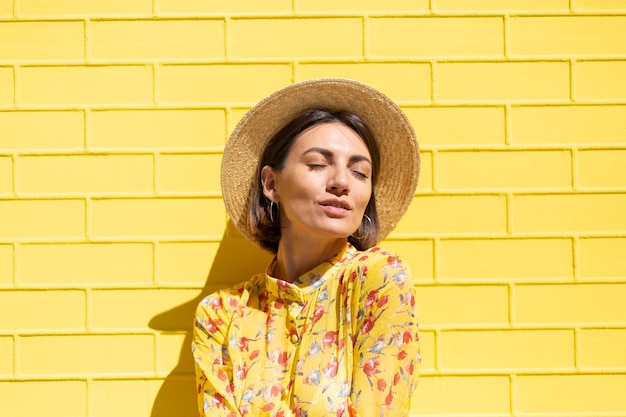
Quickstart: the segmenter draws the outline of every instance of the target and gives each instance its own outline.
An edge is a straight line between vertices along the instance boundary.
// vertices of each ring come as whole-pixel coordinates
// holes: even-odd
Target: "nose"
[[[348,178],[348,174],[347,169],[336,168],[338,169],[333,170],[333,174],[329,180],[328,185],[328,190],[334,194],[344,194],[350,192],[350,186]]]

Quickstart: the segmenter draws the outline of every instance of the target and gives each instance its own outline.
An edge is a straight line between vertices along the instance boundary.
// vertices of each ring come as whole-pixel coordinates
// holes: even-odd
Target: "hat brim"
[[[221,186],[226,209],[232,221],[243,235],[258,245],[258,241],[250,233],[248,223],[248,210],[252,186],[258,179],[259,159],[267,143],[279,130],[305,111],[318,108],[334,111],[348,111],[360,117],[372,132],[379,148],[381,164],[374,190],[380,230],[379,240],[383,239],[393,230],[408,207],[414,195],[418,180],[420,164],[419,148],[414,131],[406,116],[396,104],[381,92],[365,84],[352,80],[336,78],[323,78],[293,84],[268,96],[247,112],[234,129],[225,148],[221,168]]]

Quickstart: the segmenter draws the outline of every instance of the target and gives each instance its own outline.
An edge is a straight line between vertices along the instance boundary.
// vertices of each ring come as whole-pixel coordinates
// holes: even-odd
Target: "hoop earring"
[[[370,229],[372,226],[372,221],[370,217],[368,215],[364,214],[363,217],[367,219],[370,225]],[[356,239],[360,239],[364,237],[363,235],[356,235],[355,233],[358,232],[358,228],[356,232],[351,235],[353,237]],[[360,230],[360,227],[359,228]]]
[[[372,226],[372,221],[370,217],[368,215],[364,214],[364,216],[368,221],[370,225],[371,228]]]
[[[270,200],[269,213],[269,217],[271,222],[273,223],[277,223],[278,219],[279,210],[279,206],[278,203],[273,202],[275,201]],[[274,209],[275,205],[277,208],[277,214],[275,219],[274,217]]]

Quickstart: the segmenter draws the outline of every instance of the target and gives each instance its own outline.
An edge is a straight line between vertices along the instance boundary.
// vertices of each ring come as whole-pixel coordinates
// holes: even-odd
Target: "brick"
[[[599,10],[622,10],[626,9],[626,4],[621,0],[572,0],[572,8],[577,11],[590,10],[594,11]]]
[[[70,243],[66,244],[25,244],[20,246],[20,254],[18,261],[20,274],[18,281],[26,284],[49,285],[99,285],[122,284],[151,284],[153,280],[153,250],[151,244],[131,243]]]
[[[179,415],[190,416],[196,416],[198,412],[197,407],[197,387],[194,376],[175,376],[168,376],[161,386],[153,405],[153,413],[154,417],[163,417]]]
[[[626,61],[583,61],[575,63],[575,83],[574,94],[577,99],[596,99],[600,100],[613,99],[619,100],[626,97],[626,80],[623,74],[626,73]]]
[[[626,305],[623,301],[626,297],[626,287],[623,283],[609,284],[584,284],[517,285],[513,294],[514,310],[513,315],[515,323],[546,324],[567,324],[579,326],[583,324],[604,323],[622,324],[626,323]]]
[[[300,80],[307,80],[316,78],[339,77],[358,80],[372,86],[381,91],[397,102],[414,102],[418,101],[429,102],[431,97],[431,90],[430,85],[431,73],[429,64],[413,63],[314,63],[310,64],[300,64],[297,71]],[[381,78],[381,74],[386,75]]]
[[[421,143],[431,145],[472,145],[505,144],[505,113],[503,107],[411,107],[403,109],[416,130],[416,134]],[[451,119],[455,123],[450,123]]]
[[[85,295],[83,291],[58,290],[54,291],[2,290],[0,294],[0,328],[4,331],[15,329],[21,332],[46,329],[49,331],[80,330],[85,328],[86,312],[86,304]]]
[[[0,62],[57,60],[62,61],[76,61],[84,59],[85,54],[84,45],[85,30],[83,22],[75,21],[40,22],[15,21],[9,22],[0,22]]]
[[[591,368],[605,370],[612,368],[626,368],[626,329],[582,329],[580,332],[580,339],[577,346],[580,354],[580,366],[584,368]]]
[[[81,238],[85,236],[85,202],[80,200],[0,200],[0,239],[39,238]]]
[[[412,401],[411,412],[416,415],[490,415],[494,414],[501,415],[508,415],[510,408],[510,384],[508,376],[420,376],[418,392]]]
[[[173,289],[110,290],[93,290],[91,301],[91,327],[98,329],[139,329],[146,330],[150,328],[161,330],[189,330],[189,319],[193,317],[195,309],[201,298],[197,290]],[[116,309],[111,309],[111,305],[116,305]]]
[[[569,151],[440,151],[437,156],[438,184],[440,190],[513,189],[571,188],[572,184],[571,171],[571,156]]]
[[[419,307],[421,324],[426,327],[425,322],[430,326],[465,326],[504,324],[508,323],[509,310],[508,299],[508,291],[506,286],[496,285],[481,285],[463,286],[440,285],[436,286],[417,286],[416,301]]]
[[[552,233],[591,232],[613,232],[626,230],[626,217],[622,214],[626,212],[626,193],[621,194],[564,194],[542,195],[514,195],[511,201],[512,224],[514,232],[548,232]]]
[[[57,151],[75,149],[84,149],[84,143],[85,117],[83,111],[0,111],[0,150],[14,151],[19,150],[40,150],[53,149]]]
[[[622,187],[626,188],[626,171],[622,168],[626,159],[626,150],[581,150],[578,154],[578,167],[577,174],[579,186],[600,188],[605,187]]]
[[[171,375],[194,374],[194,363],[188,353],[191,342],[191,336],[190,332],[176,334],[163,334],[159,336],[157,343],[158,350],[157,365],[157,372],[161,374]]]
[[[387,13],[396,12],[408,12],[413,13],[429,11],[429,4],[428,0],[393,0],[382,3],[375,0],[344,0],[340,1],[326,0],[302,0],[296,3],[296,10],[306,12],[341,12],[339,13],[354,12],[361,13],[366,12],[383,12]]]
[[[578,242],[578,253],[577,272],[579,277],[592,279],[595,278],[605,278],[612,277],[622,279],[626,276],[626,258],[622,255],[626,253],[626,238],[581,238]]]
[[[0,156],[0,195],[7,195],[12,194],[13,190],[13,162],[11,157],[7,156]]]
[[[17,366],[20,374],[30,376],[54,375],[56,377],[62,375],[85,375],[102,374],[111,375],[145,373],[154,373],[154,337],[150,335],[135,334],[131,335],[112,334],[110,335],[78,335],[28,336],[20,339],[20,353],[17,359]],[[93,360],[96,358],[106,358],[106,360]],[[54,357],[53,362],[49,357]]]
[[[14,78],[13,69],[8,67],[0,67],[0,106],[5,105],[12,105],[14,102]]]
[[[10,411],[10,417],[29,417],[42,413],[42,405],[44,406],[46,415],[53,416],[78,416],[87,415],[87,381],[68,380],[30,381],[8,380],[10,381],[0,381],[0,396],[3,410]],[[37,399],[33,400],[35,394]]]
[[[8,244],[0,244],[0,286],[9,286],[13,284],[14,264],[14,253],[13,246]]]
[[[161,382],[157,380],[143,379],[136,380],[132,379],[126,379],[122,380],[94,380],[92,384],[92,395],[90,402],[94,417],[98,416],[102,417],[114,415],[122,415],[149,416]]]
[[[94,417],[122,416],[126,415],[159,417],[174,416],[194,416],[198,413],[197,408],[196,387],[194,377],[190,376],[181,377],[175,376],[168,376],[165,380],[155,379],[98,380],[92,383],[93,396],[90,402]]]
[[[205,0],[160,0],[156,6],[158,14],[162,14],[166,15],[173,14],[191,14],[195,15],[202,14],[214,14],[247,13],[245,14],[292,12],[292,1],[288,0],[267,0],[263,1],[255,0],[241,0],[233,3],[215,2],[208,2]]]
[[[79,16],[110,15],[125,15],[129,14],[144,15],[152,15],[152,0],[107,0],[106,2],[77,0],[66,0],[59,2],[43,2],[36,0],[20,0],[17,4],[17,10],[20,16],[31,16],[29,15],[42,16],[73,15]]]
[[[565,12],[569,12],[569,4],[568,0],[511,0],[504,2],[497,0],[433,0],[434,10],[441,12],[449,11],[454,13],[461,11],[474,13],[479,12],[496,12],[500,13],[521,12],[521,11],[533,13],[550,12],[560,11]]]
[[[298,57],[317,58],[334,58],[339,57],[354,58],[363,56],[363,21],[359,18],[339,18],[327,17],[325,18],[276,18],[254,19],[232,19],[229,28],[230,46],[232,57],[249,59],[254,58],[294,58]]]
[[[221,161],[221,154],[161,154],[159,161],[158,186],[159,191],[169,193],[196,193],[200,192],[221,193],[220,175]]]
[[[12,17],[13,15],[13,0],[0,0],[0,16]]]
[[[36,156],[22,156],[17,159],[17,165],[20,175],[17,189],[22,194],[81,194],[134,193],[151,193],[153,189],[153,160],[151,155],[64,155],[46,156],[38,155]]]
[[[626,36],[623,30],[626,24],[626,16],[551,16],[549,17],[512,17],[509,22],[509,33],[508,40],[512,54],[519,56],[529,55],[544,56],[591,56],[615,54],[624,54],[626,50]]]
[[[568,101],[570,96],[569,66],[567,62],[502,62],[498,63],[441,63],[437,65],[435,70],[436,98],[442,101],[490,101],[563,100]]]
[[[0,377],[13,374],[15,353],[14,352],[14,345],[13,338],[9,336],[0,336]]]
[[[195,237],[221,236],[225,226],[226,213],[222,201],[218,199],[196,198],[173,199],[169,198],[160,199],[110,199],[94,200],[92,204],[92,227],[91,231],[94,237],[128,236],[145,236]]]
[[[504,196],[495,195],[451,196],[440,195],[436,196],[418,196],[414,199],[406,213],[391,235],[395,237],[407,235],[424,234],[493,233],[504,232],[506,228],[506,200]],[[459,207],[464,207],[460,211]]]
[[[152,69],[148,66],[74,66],[52,67],[22,67],[21,72],[18,102],[25,105],[48,105],[61,106],[90,105],[149,104],[153,102],[153,90]]]
[[[161,69],[156,87],[160,93],[159,100],[168,103],[222,103],[243,102],[254,104],[275,91],[292,83],[292,72],[289,64],[252,64],[248,65],[234,64],[216,64],[214,65],[164,65]],[[264,80],[260,84],[258,80]]]
[[[186,284],[185,286],[193,285],[199,288],[204,286],[205,290],[230,287],[249,279],[254,275],[264,271],[272,258],[269,252],[263,250],[246,239],[238,232],[233,232],[235,228],[229,220],[219,243],[211,242],[175,242],[161,243],[157,250],[158,283],[172,285]],[[241,262],[241,253],[246,253],[246,262]]]
[[[554,369],[573,370],[575,365],[574,332],[569,330],[471,330],[469,331],[442,331],[439,343],[442,369],[451,370],[463,370],[473,372],[479,372],[487,370],[521,370],[525,372],[535,369]]]
[[[577,105],[575,106],[546,106],[518,107],[514,106],[511,110],[511,140],[513,144],[563,144],[588,143],[596,146],[600,143],[623,143],[624,137],[623,133],[626,129],[626,106],[620,105],[611,105],[593,106]]]
[[[388,240],[381,243],[381,246],[390,251],[395,252],[405,260],[410,265],[413,281],[417,283],[423,283],[432,282],[434,275],[434,253],[433,242],[429,240],[415,240]]]
[[[122,20],[118,21],[96,21],[91,24],[89,37],[90,57],[96,60],[128,60],[135,61],[139,60],[188,59],[207,59],[224,58],[224,22],[220,20],[152,20],[140,21]]]
[[[438,248],[439,278],[460,280],[467,279],[540,279],[544,278],[563,279],[571,279],[573,275],[573,266],[572,244],[569,239],[447,239],[441,241]]]
[[[219,250],[219,243],[207,242],[199,242],[197,243],[185,242],[179,243],[161,243],[159,246],[157,262],[158,279],[159,283],[178,284],[186,283],[190,284],[194,284],[199,287],[203,286],[207,279],[207,275],[213,263],[216,262],[216,256]]]
[[[619,413],[626,409],[626,397],[623,389],[626,384],[626,375],[615,374],[617,375],[607,374],[603,375],[536,375],[518,376],[515,381],[513,394],[516,401],[515,411],[519,413],[555,413],[599,415],[604,414]]]
[[[504,30],[502,20],[498,18],[484,17],[458,17],[452,18],[430,17],[383,17],[369,19],[368,26],[366,49],[366,55],[374,57],[407,57],[411,58],[432,56],[437,57],[502,57],[504,52]]]
[[[131,149],[136,148],[147,149],[173,149],[223,147],[226,141],[224,113],[222,110],[110,110],[92,112],[89,127],[91,132],[90,139],[90,145],[94,148],[107,150],[112,149]]]

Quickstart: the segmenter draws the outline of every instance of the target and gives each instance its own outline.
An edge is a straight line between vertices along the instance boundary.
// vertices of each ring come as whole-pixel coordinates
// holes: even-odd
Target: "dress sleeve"
[[[206,417],[241,417],[234,400],[232,362],[228,349],[227,332],[232,316],[236,311],[237,300],[236,291],[231,292],[225,291],[209,295],[200,302],[196,310],[193,332],[192,352],[194,357],[199,415]]]
[[[417,385],[420,357],[418,322],[415,301],[415,289],[412,284],[410,269],[406,263],[396,256],[381,250],[380,252],[370,253],[361,268],[359,276],[360,283],[353,294],[351,309],[352,314],[354,355],[353,360],[353,382],[351,396],[352,415],[363,417],[403,417],[409,414],[412,393]]]

